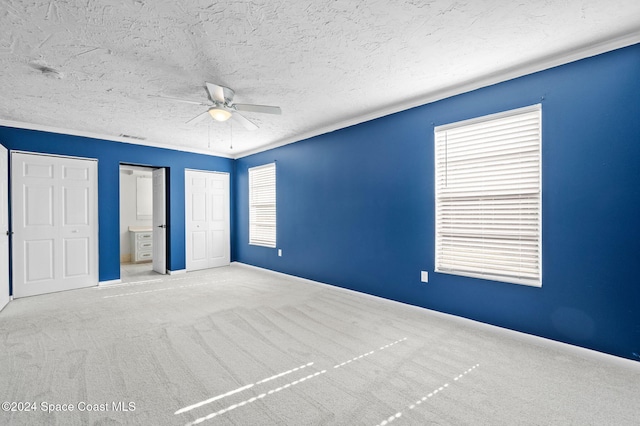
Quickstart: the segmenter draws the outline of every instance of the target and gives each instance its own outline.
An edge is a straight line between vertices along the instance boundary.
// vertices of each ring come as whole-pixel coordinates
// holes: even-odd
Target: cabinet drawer
[[[152,252],[138,252],[140,253],[136,253],[136,261],[147,260],[151,260],[152,258]]]
[[[153,242],[151,241],[138,241],[137,244],[137,249],[141,251],[147,251],[151,250],[153,246]]]
[[[136,233],[136,238],[138,241],[151,240],[152,240],[153,236],[152,233],[148,232],[150,233]]]

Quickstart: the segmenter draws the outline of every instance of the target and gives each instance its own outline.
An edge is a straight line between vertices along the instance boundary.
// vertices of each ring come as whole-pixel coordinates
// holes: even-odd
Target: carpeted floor
[[[637,425],[640,418],[640,364],[349,291],[239,265],[104,287],[77,290],[14,300],[0,314],[0,393],[4,402],[0,424],[23,425],[390,425]]]

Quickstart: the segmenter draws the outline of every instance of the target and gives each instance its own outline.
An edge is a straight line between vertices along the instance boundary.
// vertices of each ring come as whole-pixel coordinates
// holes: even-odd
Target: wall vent
[[[120,134],[119,136],[125,138],[137,140],[147,140],[145,139],[147,138],[138,136],[125,134]]]

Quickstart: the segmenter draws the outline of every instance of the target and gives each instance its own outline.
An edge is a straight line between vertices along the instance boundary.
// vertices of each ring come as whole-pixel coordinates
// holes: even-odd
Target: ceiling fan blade
[[[258,126],[237,112],[232,114],[231,118],[235,121],[240,124],[248,130],[252,131],[258,129]]]
[[[186,124],[193,124],[197,123],[201,121],[207,117],[210,117],[208,110],[187,121]]]
[[[225,104],[233,99],[235,91],[226,87],[211,83],[205,82],[207,90],[209,94],[212,101],[220,103]]]
[[[208,106],[211,104],[198,101],[187,100],[178,98],[169,97],[158,95],[146,95],[150,98],[157,98],[167,100],[175,101],[185,103],[200,105],[204,106]]]
[[[255,112],[260,113],[274,114],[281,115],[281,108],[276,106],[257,105],[247,104],[233,104],[233,108],[239,111]]]

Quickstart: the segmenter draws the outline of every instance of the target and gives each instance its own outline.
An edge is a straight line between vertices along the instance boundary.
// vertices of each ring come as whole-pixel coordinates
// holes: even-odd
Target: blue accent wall
[[[168,269],[185,269],[184,169],[188,168],[231,173],[231,258],[238,261],[605,352],[640,361],[640,279],[636,276],[640,253],[640,45],[635,45],[439,101],[234,161],[230,159],[96,139],[5,127],[0,127],[0,142],[9,149],[98,159],[100,281],[119,279],[119,164],[128,163],[168,168]],[[539,288],[434,273],[434,186],[433,127],[444,124],[539,103],[543,106],[543,287]],[[277,162],[278,244],[284,255],[278,258],[276,249],[248,245],[248,167]],[[429,271],[429,284],[420,283],[420,270]]]
[[[120,279],[119,183],[121,163],[166,167],[168,174],[167,180],[168,192],[167,202],[168,224],[168,246],[167,269],[175,271],[185,269],[185,189],[184,172],[186,168],[230,173],[231,190],[233,194],[233,179],[234,160],[225,158],[132,144],[122,143],[90,138],[0,126],[0,142],[10,150],[14,150],[92,158],[98,159],[99,254],[99,281],[106,281]],[[231,240],[233,245],[234,237],[234,205],[231,201]]]
[[[633,359],[640,360],[640,154],[640,44],[621,49],[481,89],[247,157],[236,161],[236,225],[234,253],[238,261],[444,312]],[[540,288],[434,273],[434,176],[433,127],[440,125],[538,103],[542,103],[543,143],[543,284]],[[248,245],[247,168],[277,161],[277,243],[284,256],[277,257],[277,250]],[[420,270],[429,271],[429,284],[420,283]]]

